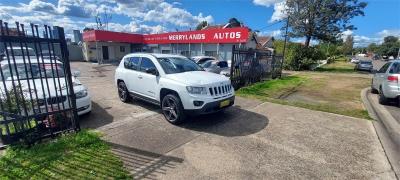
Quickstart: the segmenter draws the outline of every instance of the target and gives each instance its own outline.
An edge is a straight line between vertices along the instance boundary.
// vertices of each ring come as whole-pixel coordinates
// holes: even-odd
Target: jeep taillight
[[[390,82],[396,82],[397,84],[398,80],[398,76],[388,76],[387,80]]]

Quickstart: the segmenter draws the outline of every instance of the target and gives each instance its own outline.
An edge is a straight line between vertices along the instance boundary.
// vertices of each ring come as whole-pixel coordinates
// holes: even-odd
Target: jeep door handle
[[[140,79],[144,78],[142,76],[138,76],[139,80]]]

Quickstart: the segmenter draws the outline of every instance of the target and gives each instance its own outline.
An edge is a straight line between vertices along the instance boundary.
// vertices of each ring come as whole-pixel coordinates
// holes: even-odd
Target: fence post
[[[230,67],[231,67],[230,70],[230,74],[231,84],[233,84],[232,80],[233,82],[233,70],[234,66],[232,66],[236,63],[234,63],[235,59],[234,61],[235,57],[234,59],[235,51],[235,45],[233,45],[232,48],[231,62]]]
[[[68,86],[70,94],[70,96],[72,107],[74,122],[73,122],[75,126],[75,130],[80,130],[80,127],[78,119],[76,101],[76,97],[72,84],[73,84],[72,80],[72,76],[71,71],[69,59],[69,54],[65,38],[64,29],[60,27],[56,26],[54,27],[56,28],[60,39],[61,44],[60,44],[63,60],[64,58],[64,66],[66,73],[66,78],[68,82],[69,86]]]

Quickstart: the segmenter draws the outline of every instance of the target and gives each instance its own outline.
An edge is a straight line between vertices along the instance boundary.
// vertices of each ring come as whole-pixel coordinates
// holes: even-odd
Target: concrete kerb
[[[391,115],[382,105],[381,106],[377,100],[372,100],[374,99],[369,97],[370,88],[366,88],[361,91],[361,98],[363,103],[369,114],[375,121],[373,123],[375,130],[390,163],[395,174],[398,180],[400,176],[400,154],[397,154],[400,150],[398,134],[394,136],[393,132],[399,133],[400,131],[397,126],[390,126],[391,124],[396,123],[395,119]]]
[[[400,147],[400,125],[388,111],[389,110],[386,110],[384,106],[380,105],[378,101],[376,99],[372,98],[371,99],[368,95],[370,88],[365,88],[367,89],[363,89],[361,94],[362,100],[368,111],[370,115],[373,119],[378,120],[382,122],[393,141]]]

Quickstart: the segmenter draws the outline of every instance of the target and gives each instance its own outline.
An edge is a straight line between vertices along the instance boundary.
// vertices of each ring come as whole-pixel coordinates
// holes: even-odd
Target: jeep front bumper
[[[235,100],[235,96],[231,96],[231,97],[226,98],[218,100],[218,101],[209,102],[203,105],[201,108],[197,109],[185,109],[185,113],[189,115],[198,115],[214,113],[227,108],[233,105]]]

